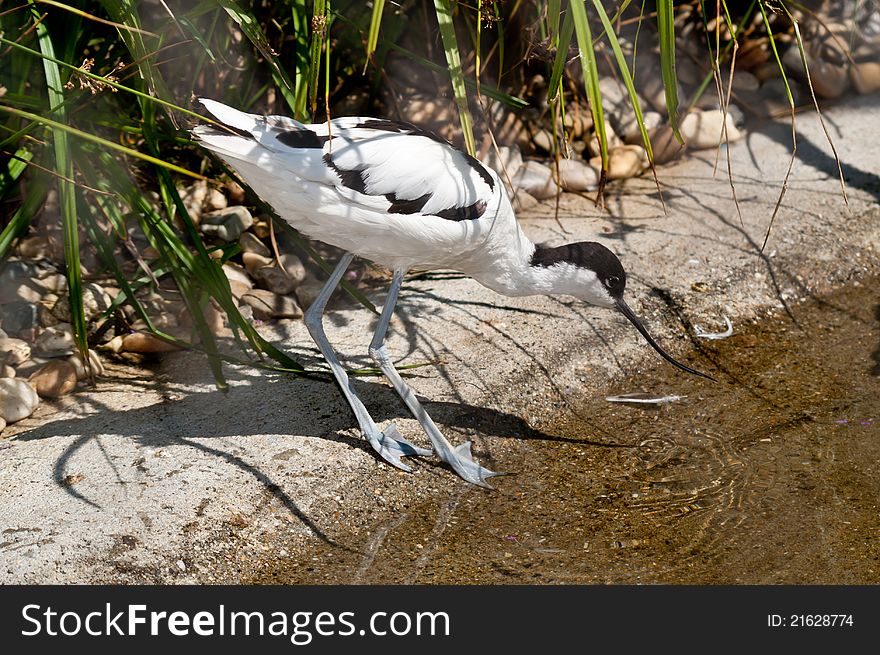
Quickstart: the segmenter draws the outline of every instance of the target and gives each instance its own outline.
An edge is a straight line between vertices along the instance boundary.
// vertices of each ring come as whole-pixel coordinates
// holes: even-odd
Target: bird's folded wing
[[[371,209],[392,213],[434,216],[450,220],[469,220],[479,218],[499,191],[497,179],[479,162],[438,137],[413,125],[380,119],[352,117],[339,118],[326,123],[306,125],[285,117],[247,114],[210,100],[201,100],[206,108],[233,133],[206,126],[196,127],[195,134],[220,155],[258,166],[267,175],[286,177],[294,184],[297,178],[305,184],[319,184],[334,187],[345,201]]]

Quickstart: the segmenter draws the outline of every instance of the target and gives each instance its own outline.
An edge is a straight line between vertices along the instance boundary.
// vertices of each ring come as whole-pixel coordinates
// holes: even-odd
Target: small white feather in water
[[[695,335],[699,338],[715,340],[725,339],[733,335],[733,327],[731,321],[727,316],[723,316],[727,329],[723,332],[718,332],[712,333],[704,331],[701,327],[695,325]]]
[[[673,395],[660,396],[644,393],[629,393],[625,394],[607,396],[605,401],[619,403],[650,404],[666,404],[680,401],[687,396]]]

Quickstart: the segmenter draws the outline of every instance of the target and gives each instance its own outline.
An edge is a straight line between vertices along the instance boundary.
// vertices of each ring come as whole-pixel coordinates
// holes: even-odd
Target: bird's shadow
[[[103,509],[100,498],[88,498],[68,482],[73,457],[93,440],[104,454],[104,459],[118,481],[124,483],[113,459],[105,450],[100,437],[104,435],[122,435],[131,439],[138,447],[156,449],[185,446],[213,458],[221,465],[233,466],[254,480],[322,541],[340,547],[296,502],[268,467],[249,463],[241,452],[249,437],[261,435],[291,435],[341,442],[375,456],[365,439],[351,435],[350,429],[357,424],[334,384],[277,374],[249,378],[249,384],[238,384],[226,393],[216,390],[186,393],[177,399],[166,399],[153,405],[128,409],[113,409],[101,400],[100,388],[88,396],[88,414],[52,421],[11,437],[13,442],[55,439],[61,436],[76,435],[50,465],[54,482],[68,495],[98,510]],[[501,411],[469,404],[426,401],[424,406],[453,441],[463,440],[456,434],[555,441],[570,441],[590,445],[589,441],[546,434],[531,427],[520,417]],[[378,423],[409,417],[393,390],[382,384],[361,378],[353,381],[357,391]],[[117,393],[123,385],[130,385],[133,392],[160,391],[163,383],[142,378],[112,383]],[[422,464],[436,467],[446,475],[455,475],[435,458],[423,458]]]

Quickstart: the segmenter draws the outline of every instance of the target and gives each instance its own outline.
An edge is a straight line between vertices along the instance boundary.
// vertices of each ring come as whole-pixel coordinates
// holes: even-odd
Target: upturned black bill
[[[677,361],[662,349],[651,336],[636,315],[622,299],[616,300],[616,305],[619,310],[635,327],[643,336],[650,345],[665,359],[670,363],[680,369],[687,372],[716,382],[715,378],[684,365]]]

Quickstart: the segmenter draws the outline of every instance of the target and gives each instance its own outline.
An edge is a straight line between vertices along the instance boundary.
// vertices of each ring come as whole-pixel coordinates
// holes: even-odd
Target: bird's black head
[[[623,299],[627,278],[626,273],[618,257],[606,247],[596,242],[578,242],[553,248],[537,247],[531,261],[532,266],[546,267],[563,266],[569,269],[577,278],[581,272],[583,279],[578,282],[577,289],[573,289],[568,293],[596,305],[617,308],[634,326],[654,349],[666,360],[680,369],[693,374],[710,379],[714,378],[681,364],[662,349],[652,337],[640,320]]]

